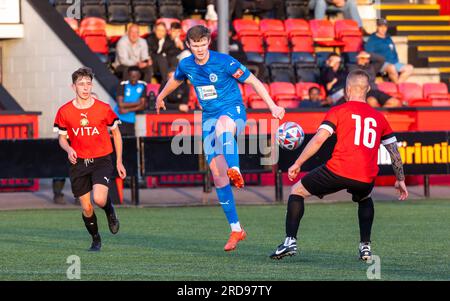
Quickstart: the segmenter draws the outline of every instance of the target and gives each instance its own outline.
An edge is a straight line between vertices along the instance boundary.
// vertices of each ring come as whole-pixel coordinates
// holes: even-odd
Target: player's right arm
[[[330,132],[320,127],[318,131],[314,136],[308,143],[305,148],[300,155],[293,165],[289,168],[288,173],[288,178],[292,181],[297,177],[300,171],[302,165],[318,151],[326,140],[331,136]]]
[[[64,135],[60,134],[58,140],[59,140],[59,144],[63,150],[67,152],[69,161],[73,164],[76,164],[77,156],[76,152],[69,144],[68,140],[67,135]]]
[[[164,99],[170,94],[178,88],[183,82],[183,80],[178,80],[173,77],[171,77],[166,84],[163,89],[158,95],[156,101],[156,111],[158,115],[159,113],[161,108],[165,110],[166,110]]]

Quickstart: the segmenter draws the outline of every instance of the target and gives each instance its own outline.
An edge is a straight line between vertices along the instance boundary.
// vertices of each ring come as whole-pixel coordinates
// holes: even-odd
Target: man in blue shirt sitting
[[[365,50],[370,53],[378,54],[384,57],[386,61],[382,68],[381,67],[381,72],[386,72],[392,82],[396,83],[401,83],[406,81],[408,77],[412,74],[413,70],[413,66],[409,64],[403,64],[399,62],[398,56],[395,45],[390,36],[387,34],[388,26],[387,20],[383,19],[377,19],[377,31],[370,36],[365,46]]]
[[[117,90],[116,97],[117,106],[113,109],[118,116],[122,123],[119,127],[123,136],[135,136],[135,131],[136,111],[140,111],[145,109],[146,99],[146,82],[140,80],[141,75],[140,70],[137,66],[128,67],[128,74],[129,80],[121,82]]]

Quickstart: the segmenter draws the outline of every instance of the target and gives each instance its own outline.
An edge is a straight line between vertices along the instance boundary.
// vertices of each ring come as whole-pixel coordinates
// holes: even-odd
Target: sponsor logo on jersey
[[[244,71],[240,68],[238,68],[234,74],[232,76],[236,79],[240,78],[244,73]]]
[[[80,125],[83,127],[87,126],[89,124],[89,120],[87,118],[87,112],[86,114],[82,113],[80,114],[81,116]]]

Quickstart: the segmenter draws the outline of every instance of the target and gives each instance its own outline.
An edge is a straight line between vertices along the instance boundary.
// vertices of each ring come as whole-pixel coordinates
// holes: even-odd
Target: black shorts
[[[330,171],[325,165],[316,168],[310,172],[301,179],[301,182],[305,189],[311,194],[321,198],[325,195],[331,194],[339,191],[345,189],[352,195],[352,199],[354,202],[358,202],[371,194],[374,186],[374,182],[370,183],[367,183],[339,176]]]
[[[92,159],[84,159],[78,158],[76,164],[70,164],[69,174],[71,185],[72,191],[75,197],[79,197],[91,191],[94,184],[101,184],[109,187],[110,181],[112,177],[114,169],[112,162],[111,154],[106,156]]]
[[[378,102],[380,106],[384,106],[385,104],[392,96],[389,95],[380,90],[375,90],[371,89],[367,94],[367,98],[372,97],[374,97]]]

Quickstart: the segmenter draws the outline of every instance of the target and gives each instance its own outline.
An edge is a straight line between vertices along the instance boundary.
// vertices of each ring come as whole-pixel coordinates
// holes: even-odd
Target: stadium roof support
[[[228,54],[229,52],[229,39],[228,35],[229,27],[229,5],[228,1],[220,0],[218,2],[217,0],[218,8],[218,51],[224,53]]]

